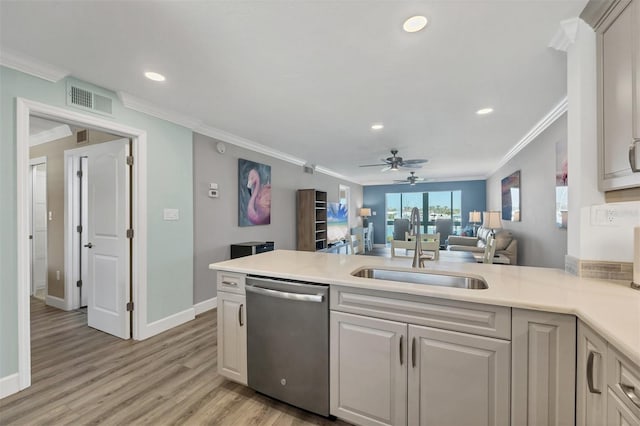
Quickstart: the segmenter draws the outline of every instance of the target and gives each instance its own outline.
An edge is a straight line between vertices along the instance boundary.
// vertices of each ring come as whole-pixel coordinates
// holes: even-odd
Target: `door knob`
[[[90,241],[89,243],[84,245],[84,247],[91,249],[93,246],[93,245]]]

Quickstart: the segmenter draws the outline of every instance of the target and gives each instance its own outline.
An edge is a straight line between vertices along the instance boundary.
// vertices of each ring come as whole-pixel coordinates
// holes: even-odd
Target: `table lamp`
[[[481,212],[479,211],[470,211],[469,214],[469,222],[472,224],[473,228],[473,235],[477,237],[477,223],[479,223],[482,221],[481,218]]]
[[[501,229],[502,225],[500,215],[500,211],[485,211],[483,214],[483,227],[484,227],[492,230],[492,236],[496,237],[495,236],[495,229]]]
[[[368,227],[367,218],[371,216],[371,209],[369,208],[360,208],[359,213],[360,216],[363,217],[363,227]]]

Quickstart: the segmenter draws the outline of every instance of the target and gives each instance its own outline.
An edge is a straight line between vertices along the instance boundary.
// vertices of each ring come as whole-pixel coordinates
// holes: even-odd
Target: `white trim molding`
[[[49,64],[5,48],[0,49],[0,65],[55,83],[68,76],[70,72],[66,70]]]
[[[31,147],[35,146],[56,140],[67,137],[72,135],[73,133],[68,125],[63,124],[30,136],[29,141]]]
[[[195,319],[195,309],[192,307],[185,310],[153,322],[146,325],[140,340],[144,340],[192,320]]]
[[[568,106],[568,101],[566,95],[558,104],[537,123],[533,127],[513,148],[506,153],[491,173],[484,177],[486,179],[495,173],[522,150],[538,136],[556,121],[560,117],[567,112]]]
[[[131,95],[125,92],[119,91],[117,94],[124,107],[177,124],[200,134],[234,145],[300,166],[307,164],[306,160],[287,154],[283,152],[253,141],[214,127],[205,123],[200,120],[194,119],[185,115],[159,107],[149,102]],[[360,184],[351,178],[345,176],[325,167],[317,166],[316,171],[327,175]]]
[[[21,389],[19,385],[20,381],[18,372],[14,374],[0,378],[0,399],[4,398],[12,394],[19,392]]]
[[[213,297],[215,298],[208,299],[204,301],[194,304],[194,312],[196,316],[208,311],[216,308],[217,306],[217,297]]]
[[[45,301],[46,305],[54,307],[58,309],[69,311],[71,310],[71,308],[64,299],[55,296],[47,295],[45,297]]]
[[[578,29],[578,25],[581,20],[580,18],[571,18],[560,22],[560,27],[557,31],[550,42],[548,46],[557,50],[566,52],[569,46],[575,42],[577,34]]]

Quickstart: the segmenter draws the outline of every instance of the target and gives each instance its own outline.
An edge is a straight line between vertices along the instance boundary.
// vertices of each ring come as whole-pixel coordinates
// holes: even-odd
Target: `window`
[[[394,220],[398,218],[404,218],[409,219],[413,208],[418,207],[421,219],[421,233],[431,233],[435,232],[435,223],[438,218],[451,218],[453,221],[453,233],[459,233],[461,226],[461,200],[462,196],[461,191],[446,191],[399,193],[386,193],[386,242],[392,241],[393,236]],[[428,212],[425,218],[425,211]]]

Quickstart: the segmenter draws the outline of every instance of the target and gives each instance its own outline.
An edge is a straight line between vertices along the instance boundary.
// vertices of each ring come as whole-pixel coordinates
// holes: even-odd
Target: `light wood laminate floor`
[[[68,424],[167,425],[174,424],[271,425],[346,425],[338,420],[334,422],[276,401],[223,378],[216,373],[216,311],[212,310],[199,316],[193,321],[141,342],[121,340],[88,327],[86,323],[86,314],[79,311],[67,312],[45,306],[41,300],[31,298],[31,324],[32,386],[23,391],[0,400],[0,425]]]

